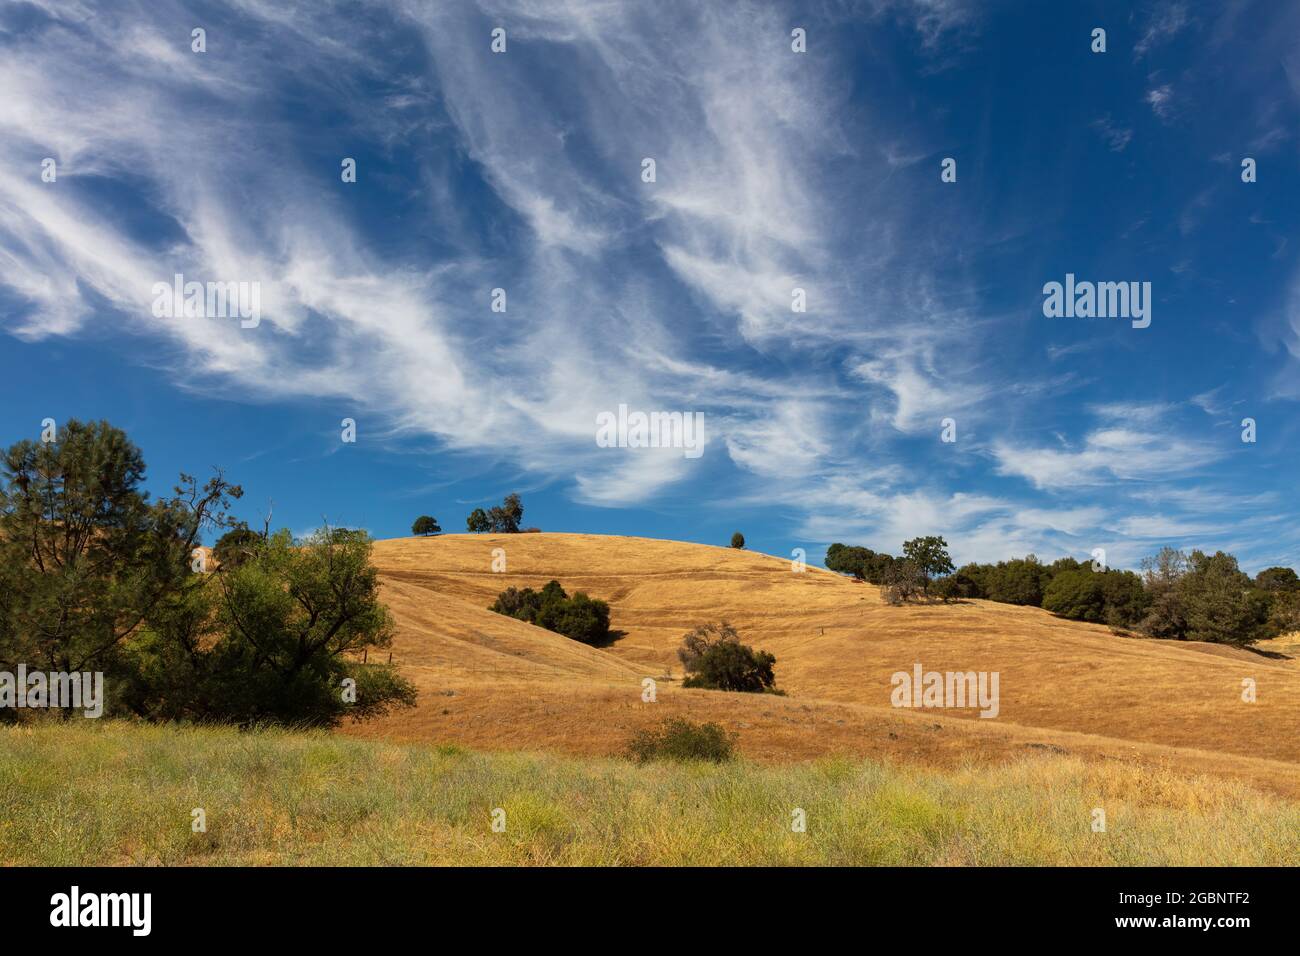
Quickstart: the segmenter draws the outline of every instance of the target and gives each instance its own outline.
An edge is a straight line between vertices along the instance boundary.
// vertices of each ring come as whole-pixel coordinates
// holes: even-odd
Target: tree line
[[[524,510],[520,496],[516,492],[506,496],[501,506],[494,506],[488,509],[476,508],[467,516],[466,524],[468,533],[491,533],[498,534],[539,532],[539,528],[520,528]],[[425,536],[442,533],[442,529],[435,517],[421,514],[412,524],[412,535]]]
[[[905,541],[901,557],[835,542],[827,549],[826,568],[881,586],[884,598],[895,603],[922,596],[946,600],[976,598],[1043,608],[1068,619],[1107,624],[1116,630],[1131,630],[1153,638],[1202,641],[1246,646],[1300,628],[1300,579],[1292,568],[1272,567],[1253,577],[1243,572],[1233,554],[1166,548],[1142,561],[1141,573],[1103,568],[1067,556],[1046,564],[1033,554],[993,564],[970,563],[954,569],[944,538],[932,536]]]

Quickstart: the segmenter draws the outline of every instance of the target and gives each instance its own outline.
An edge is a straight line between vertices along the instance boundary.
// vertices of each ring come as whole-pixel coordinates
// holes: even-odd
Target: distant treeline
[[[1252,578],[1240,569],[1236,557],[1221,551],[1211,554],[1167,548],[1141,562],[1142,573],[1095,568],[1091,562],[1065,557],[1046,565],[1034,555],[991,564],[970,563],[953,571],[946,550],[939,549],[939,561],[917,563],[907,552],[916,553],[915,542],[906,543],[904,558],[836,542],[827,550],[826,568],[882,586],[888,597],[899,599],[899,582],[903,582],[902,600],[920,593],[945,600],[976,598],[1043,608],[1064,618],[1106,624],[1117,630],[1134,630],[1150,637],[1246,645],[1300,628],[1300,579],[1292,568],[1272,567]],[[946,545],[940,537],[918,540]],[[936,577],[934,568],[952,572]]]

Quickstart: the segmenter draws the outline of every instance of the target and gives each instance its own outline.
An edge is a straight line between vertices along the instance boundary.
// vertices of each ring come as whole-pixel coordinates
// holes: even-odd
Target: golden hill
[[[619,751],[632,731],[673,712],[718,721],[739,732],[741,751],[758,760],[802,759],[833,753],[881,756],[940,764],[993,760],[1046,750],[1090,757],[1133,759],[1240,778],[1283,792],[1300,794],[1300,669],[1290,660],[1219,646],[1120,638],[1104,627],[1061,620],[1039,609],[984,602],[895,607],[882,603],[875,588],[811,567],[797,574],[787,560],[725,548],[651,539],[575,534],[523,534],[394,539],[377,542],[373,556],[398,625],[393,658],[421,690],[420,707],[349,729],[348,733],[408,740],[452,741],[479,747],[605,754]],[[697,623],[726,619],[737,627],[744,642],[775,653],[777,681],[788,697],[685,690],[663,676],[682,676],[675,654],[683,634]],[[594,649],[486,610],[506,586],[540,586],[551,580],[610,602],[612,627],[625,634],[607,649]],[[897,709],[890,707],[891,675],[920,662],[927,671],[998,671],[1001,711],[996,719],[979,719],[977,710]],[[657,703],[642,702],[642,681],[657,678]],[[1241,700],[1245,677],[1256,681],[1257,703]],[[492,572],[493,550],[505,549],[506,572]]]

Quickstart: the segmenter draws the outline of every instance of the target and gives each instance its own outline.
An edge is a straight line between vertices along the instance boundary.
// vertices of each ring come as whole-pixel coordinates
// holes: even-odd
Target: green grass
[[[1067,757],[1038,757],[1005,767],[942,772],[847,760],[769,767],[741,761],[719,765],[572,759],[547,755],[475,753],[456,747],[397,746],[323,734],[158,727],[93,720],[0,729],[0,863],[29,865],[418,864],[683,864],[1208,865],[1291,864],[1300,858],[1300,805],[1216,780],[1191,780],[1114,763],[1089,764]],[[1095,806],[1106,811],[1108,833],[1093,833],[1090,826]],[[193,808],[206,810],[207,833],[191,832]],[[790,831],[794,808],[806,811],[807,833]],[[506,832],[492,832],[492,809],[506,810]]]

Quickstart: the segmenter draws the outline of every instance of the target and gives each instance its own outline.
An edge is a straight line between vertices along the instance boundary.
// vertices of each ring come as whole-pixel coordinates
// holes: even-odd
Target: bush
[[[628,743],[629,757],[638,763],[660,760],[725,762],[733,759],[736,735],[727,732],[721,725],[712,722],[699,724],[678,716],[664,720],[657,728],[639,730]]]
[[[607,602],[591,598],[583,592],[577,592],[570,598],[557,581],[551,580],[539,593],[529,588],[520,589],[511,587],[500,593],[490,610],[542,627],[591,646],[601,646],[610,642],[609,609]]]
[[[745,544],[745,538],[741,532],[737,531],[731,536],[730,547],[736,549],[743,549]]]
[[[427,515],[422,515],[415,520],[412,526],[412,534],[426,536],[432,534],[441,533],[441,529],[436,519]]]

